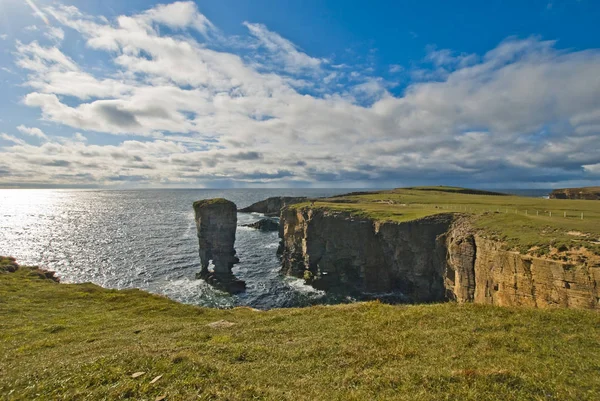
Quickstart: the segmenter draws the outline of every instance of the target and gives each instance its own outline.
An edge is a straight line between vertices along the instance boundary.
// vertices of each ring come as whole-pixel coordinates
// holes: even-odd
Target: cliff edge
[[[405,223],[382,223],[363,218],[357,218],[347,213],[310,208],[292,209],[282,210],[280,230],[282,241],[280,252],[282,256],[282,268],[284,273],[304,278],[315,287],[326,290],[343,290],[352,293],[386,293],[398,291],[414,302],[428,302],[445,300],[442,263],[443,253],[437,237],[447,232],[452,220],[451,215],[440,215]]]
[[[402,204],[402,199],[411,200],[412,192],[399,192],[394,199],[381,199],[384,193],[352,198],[356,203],[335,203],[322,200],[312,206],[301,204],[283,209],[280,220],[282,273],[302,278],[318,289],[339,290],[353,294],[399,292],[410,302],[438,302],[448,300],[505,306],[560,307],[600,309],[600,259],[594,247],[597,233],[585,233],[577,231],[562,232],[548,224],[594,227],[594,223],[566,217],[550,218],[517,209],[502,211],[495,204],[487,206],[497,210],[473,212],[463,202],[456,206],[446,204],[432,205]],[[481,195],[454,195],[454,199],[476,201],[501,198]],[[530,249],[527,253],[519,252],[514,243],[505,241],[513,229],[522,248]],[[526,242],[537,229],[539,223],[539,235],[532,239],[540,245],[532,246]],[[513,197],[529,207],[539,200]],[[564,243],[561,236],[572,237],[570,244]]]
[[[549,196],[552,199],[572,199],[595,200],[600,200],[600,187],[584,187],[580,188],[571,188],[557,189],[552,191]]]

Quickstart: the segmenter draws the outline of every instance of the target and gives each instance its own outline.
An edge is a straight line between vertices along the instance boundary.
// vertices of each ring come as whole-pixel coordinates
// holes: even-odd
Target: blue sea
[[[164,295],[176,301],[203,306],[224,308],[243,305],[263,309],[298,306],[341,301],[303,284],[302,280],[280,275],[280,262],[276,254],[279,241],[277,232],[263,232],[240,226],[259,220],[262,215],[239,213],[236,237],[236,248],[240,263],[234,267],[233,273],[247,284],[247,292],[237,295],[230,295],[217,290],[194,276],[200,269],[197,237],[192,202],[201,199],[223,197],[242,207],[271,196],[300,196],[321,197],[350,192],[346,189],[316,189],[132,190],[1,189],[0,194],[0,255],[16,257],[21,264],[37,265],[57,272],[63,283],[91,282],[107,288],[137,288]],[[533,196],[543,196],[541,191],[519,194]]]
[[[166,296],[180,302],[211,307],[228,307],[244,305],[262,309],[305,305],[327,301],[325,294],[303,284],[302,280],[279,275],[280,263],[276,253],[279,241],[277,232],[263,232],[240,226],[259,220],[262,215],[239,213],[236,237],[236,248],[240,263],[235,266],[233,272],[238,278],[246,281],[247,289],[245,293],[233,296],[217,290],[194,276],[200,269],[197,236],[192,203],[200,199],[224,197],[243,207],[268,197],[285,195],[319,197],[349,192],[349,190],[308,189],[150,190],[94,190],[0,189],[0,255],[15,256],[20,264],[36,265],[55,271],[64,283],[91,282],[107,288],[138,288]]]

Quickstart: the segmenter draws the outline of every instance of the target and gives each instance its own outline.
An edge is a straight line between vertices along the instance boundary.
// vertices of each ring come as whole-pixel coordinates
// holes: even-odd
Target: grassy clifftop
[[[596,200],[600,200],[600,187],[595,187],[570,188],[556,189],[550,194],[550,198],[561,199],[579,199]]]
[[[350,194],[316,201],[311,207],[345,211],[357,216],[367,217],[382,221],[393,221],[400,222],[413,220],[440,213],[460,213],[470,216],[474,226],[480,230],[482,235],[504,242],[508,248],[522,252],[561,258],[580,257],[587,252],[600,256],[600,201],[547,199],[513,196],[454,187],[417,187],[368,193]],[[303,203],[292,207],[298,208],[308,207],[310,203]]]
[[[553,310],[519,309],[472,305],[444,304],[413,306],[393,306],[371,303],[260,312],[249,309],[215,310],[184,305],[136,290],[115,291],[88,284],[77,285],[59,284],[32,273],[31,268],[22,268],[13,273],[0,270],[0,398],[10,400],[78,400],[117,399],[154,400],[164,396],[169,400],[246,400],[250,399],[295,400],[543,400],[596,400],[600,389],[600,314],[589,311],[562,309]],[[137,378],[131,377],[135,372],[145,372]]]

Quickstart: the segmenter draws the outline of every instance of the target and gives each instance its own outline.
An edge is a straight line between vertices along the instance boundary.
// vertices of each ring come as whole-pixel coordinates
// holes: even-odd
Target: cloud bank
[[[247,37],[228,37],[210,22],[192,2],[176,2],[110,21],[103,17],[88,15],[74,7],[58,6],[43,10],[57,26],[47,32],[48,42],[16,43],[15,62],[22,72],[29,92],[22,100],[24,105],[40,112],[40,122],[77,131],[73,136],[49,136],[31,121],[14,128],[21,138],[5,132],[0,139],[0,185],[33,184],[131,186],[256,186],[325,185],[385,187],[423,183],[506,187],[568,183],[584,184],[600,179],[600,52],[597,48],[581,51],[558,50],[555,42],[535,38],[509,38],[483,55],[456,54],[450,50],[430,48],[421,68],[410,70],[396,64],[388,67],[391,72],[413,77],[401,95],[390,94],[392,84],[365,68],[335,65],[334,60],[311,56],[285,38],[260,23],[246,22]],[[105,69],[91,68],[60,45],[67,34],[83,39],[88,49],[103,56],[107,61]],[[91,143],[89,134],[116,136],[118,144]]]

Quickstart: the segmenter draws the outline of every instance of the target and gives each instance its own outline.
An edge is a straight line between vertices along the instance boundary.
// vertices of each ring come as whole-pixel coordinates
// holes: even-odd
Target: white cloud
[[[67,71],[77,71],[78,67],[72,59],[64,54],[56,47],[46,47],[40,46],[36,40],[28,44],[17,42],[17,65],[23,68],[40,73],[44,73],[56,71],[64,72]]]
[[[160,5],[142,14],[141,18],[149,22],[153,22],[167,26],[173,29],[183,29],[192,27],[202,34],[207,35],[216,28],[213,25],[204,15],[199,12],[195,3],[190,1],[185,2],[177,2],[166,5]]]
[[[78,132],[77,132],[73,135],[73,139],[76,141],[81,142],[87,142],[87,138],[82,134]]]
[[[389,66],[389,72],[393,74],[398,73],[403,71],[404,69],[401,65],[395,64]]]
[[[262,24],[245,22],[244,24],[255,38],[280,61],[282,62],[285,69],[290,72],[297,72],[308,69],[318,69],[325,60],[312,57],[303,52],[299,51],[297,47],[293,43],[274,32],[268,30],[266,26]]]
[[[549,41],[510,38],[480,57],[430,48],[428,59],[435,68],[422,71],[423,82],[412,82],[400,97],[388,93],[388,83],[363,68],[335,64],[309,56],[287,39],[259,24],[246,23],[255,40],[239,40],[235,46],[250,43],[258,46],[224,49],[217,29],[189,2],[157,7],[137,15],[119,17],[113,21],[83,14],[74,7],[53,7],[47,12],[84,39],[87,46],[105,55],[117,71],[99,71],[75,62],[60,42],[52,46],[17,43],[17,65],[27,72],[26,83],[30,89],[22,103],[39,109],[44,120],[82,132],[33,146],[11,136],[13,146],[0,148],[4,162],[9,164],[11,180],[65,183],[92,182],[104,185],[135,181],[136,185],[210,185],[211,180],[245,183],[305,183],[341,181],[350,185],[398,185],[425,182],[505,183],[509,187],[517,181],[538,182],[598,179],[600,120],[599,50],[560,51]],[[86,131],[123,136],[119,145],[96,145],[82,136]],[[197,41],[186,30],[203,32],[204,41]],[[161,26],[182,32],[163,34]],[[129,135],[147,137],[133,142]],[[399,66],[389,66],[392,74]]]
[[[10,35],[4,34],[0,34],[0,40],[7,40],[9,36]]]
[[[475,64],[478,60],[478,56],[474,54],[465,54],[467,53],[457,54],[449,49],[438,49],[434,46],[427,46],[426,50],[427,54],[425,60],[432,63],[435,66],[442,69],[448,69],[453,70],[457,68],[463,68]]]
[[[49,26],[47,31],[43,34],[48,38],[53,41],[58,42],[62,41],[64,38],[64,32],[61,28]]]
[[[15,137],[16,136],[9,135],[5,133],[0,133],[0,138],[6,141],[11,142],[18,145],[22,145],[26,144],[26,142],[20,139]]]
[[[31,136],[37,137],[41,139],[47,139],[47,137],[45,133],[40,129],[35,127],[27,127],[23,125],[20,125],[16,128],[22,133]]]

